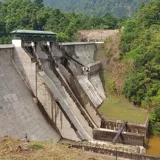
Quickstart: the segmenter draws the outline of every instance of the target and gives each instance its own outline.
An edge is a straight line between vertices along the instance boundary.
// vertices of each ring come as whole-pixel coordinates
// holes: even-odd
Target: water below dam
[[[147,154],[156,156],[160,156],[160,137],[156,136],[153,136],[149,138],[149,142],[147,152]]]

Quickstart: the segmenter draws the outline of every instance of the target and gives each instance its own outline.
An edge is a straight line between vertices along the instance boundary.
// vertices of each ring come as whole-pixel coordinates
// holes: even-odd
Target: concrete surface
[[[2,136],[6,135],[15,137],[19,138],[23,138],[27,134],[28,138],[35,140],[47,140],[54,139],[55,142],[59,141],[60,137],[49,123],[45,119],[35,103],[30,93],[26,87],[23,81],[14,67],[11,61],[12,55],[11,57],[12,50],[8,49],[0,49],[0,122],[1,120],[0,127],[0,136]]]
[[[69,60],[69,64],[68,65],[70,69],[77,78],[84,91],[85,92],[86,92],[88,97],[94,105],[97,108],[103,101],[106,98],[102,83],[98,74],[100,69],[100,62],[95,62],[94,57],[97,51],[98,51],[97,48],[96,44],[93,42],[82,42],[78,43],[62,43],[62,44],[67,52],[69,54],[74,58],[85,66],[88,66],[90,71],[88,72],[89,77],[83,75],[82,70],[83,67],[77,64],[71,60]]]
[[[99,94],[98,93],[96,89],[95,91],[95,89],[89,80],[87,76],[77,76],[78,81],[83,89],[87,94],[92,102],[96,108],[100,105],[103,101]]]
[[[42,59],[48,59],[47,54],[44,53],[40,48],[40,46],[37,46],[37,48],[36,52],[41,61],[42,67],[45,74],[41,74],[42,77],[44,81],[49,88],[56,97],[61,105],[61,106],[76,128],[77,130],[83,138],[84,139],[91,140],[92,138],[92,130],[89,126],[87,122],[83,116],[81,115],[80,111],[75,103],[70,96],[66,90],[62,85],[60,81],[56,76],[54,72],[52,71],[50,67],[50,63],[47,61]]]
[[[82,106],[84,109],[86,114],[89,119],[91,119],[93,125],[95,123],[97,128],[98,126],[99,128],[101,120],[95,109],[95,108],[89,99],[87,95],[81,86],[78,82],[78,80],[72,76],[64,66],[58,63],[58,66],[62,74],[65,78],[69,85],[69,86],[72,90],[76,96],[78,100],[83,106]],[[77,101],[75,100],[74,100],[75,102]]]
[[[90,77],[89,79],[91,83],[97,91],[102,99],[103,100],[107,99],[106,98],[106,97],[102,83],[100,78],[99,74],[100,73],[96,74]]]
[[[23,48],[19,47],[16,47],[14,50],[13,60],[17,70],[21,75],[22,78],[23,76],[23,80],[28,87],[33,93],[37,98],[43,106],[44,107],[42,107],[48,116],[50,120],[53,124],[53,126],[57,128],[61,134],[62,137],[65,138],[75,140],[80,140],[77,136],[70,123],[63,112],[56,103],[55,100],[54,96],[46,85],[45,83],[38,73],[38,67],[37,67],[35,61],[33,64],[30,57]]]

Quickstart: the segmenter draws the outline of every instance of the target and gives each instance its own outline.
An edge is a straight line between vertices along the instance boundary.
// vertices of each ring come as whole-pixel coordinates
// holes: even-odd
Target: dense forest
[[[134,67],[129,69],[128,75],[125,82],[124,93],[126,97],[130,99],[134,104],[140,106],[150,109],[157,107],[151,114],[151,124],[154,132],[160,134],[160,0],[154,0],[153,1],[141,7],[141,8],[134,18],[126,22],[122,32],[121,39],[120,47],[122,51],[122,58],[124,61],[126,60],[133,64]]]
[[[43,0],[36,0],[32,1],[28,0],[6,0],[0,3],[0,43],[9,43],[11,38],[7,35],[12,31],[18,29],[25,29],[44,30],[48,30],[53,31],[58,33],[58,37],[57,35],[59,41],[70,41],[74,40],[76,31],[80,29],[114,29],[119,27],[121,23],[121,20],[120,20],[114,16],[109,15],[111,14],[106,14],[102,16],[96,16],[88,17],[90,16],[84,14],[68,13],[62,12],[58,9],[48,8],[50,7],[44,7],[43,2]]]
[[[89,15],[104,15],[107,13],[120,17],[130,17],[135,13],[136,13],[138,9],[140,4],[144,2],[148,2],[150,0],[59,0],[61,1],[53,0],[44,0],[44,4],[48,6],[51,6],[55,8],[59,8],[64,10],[67,11],[72,11],[80,13],[85,13]]]

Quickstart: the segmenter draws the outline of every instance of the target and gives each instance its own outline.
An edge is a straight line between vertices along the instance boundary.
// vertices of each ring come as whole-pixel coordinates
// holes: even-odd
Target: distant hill
[[[81,13],[85,13],[91,15],[96,15],[94,14],[103,15],[107,13],[110,13],[116,16],[121,17],[130,17],[136,12],[139,7],[140,4],[144,2],[145,3],[151,1],[149,0],[58,0],[44,0],[44,4],[48,6],[51,6],[55,8],[59,8],[62,9],[66,11],[73,11]]]

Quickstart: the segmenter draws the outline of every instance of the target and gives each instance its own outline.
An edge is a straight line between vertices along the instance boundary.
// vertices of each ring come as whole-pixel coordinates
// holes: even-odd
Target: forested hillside
[[[133,19],[126,22],[121,37],[121,42],[120,46],[122,51],[122,58],[123,60],[133,64],[134,67],[129,69],[128,75],[125,82],[124,93],[126,97],[130,99],[134,104],[150,109],[154,107],[159,107],[152,113],[151,117],[151,121],[153,125],[153,130],[157,130],[157,133],[160,133],[160,76],[160,0],[154,0],[146,5],[141,7],[141,9]]]
[[[43,2],[43,0],[35,0],[32,2],[29,0],[5,0],[4,2],[0,2],[0,43],[9,43],[10,38],[8,37],[8,33],[9,33],[14,30],[19,29],[25,29],[44,30],[48,30],[53,31],[58,33],[58,40],[61,41],[70,41],[74,40],[76,31],[80,29],[114,29],[119,27],[121,21],[117,18],[108,14],[107,14],[103,16],[96,16],[90,17],[86,15],[82,14],[70,13],[61,12],[59,9],[55,9],[47,7],[44,7]]]
[[[99,15],[103,15],[107,13],[120,17],[131,17],[137,10],[142,2],[147,2],[151,0],[59,0],[61,1],[53,0],[44,0],[44,4],[52,7],[57,8],[63,9],[67,11],[73,11],[81,13],[86,13],[90,15],[94,15],[98,14]]]

